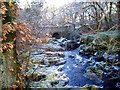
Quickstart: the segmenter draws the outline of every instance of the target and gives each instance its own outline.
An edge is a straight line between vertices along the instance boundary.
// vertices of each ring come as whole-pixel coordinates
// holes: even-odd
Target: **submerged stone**
[[[95,60],[96,61],[98,62],[105,61],[105,58],[103,57],[96,57],[94,58]]]
[[[88,72],[84,74],[85,77],[91,80],[98,80],[98,76],[94,73],[90,72]]]

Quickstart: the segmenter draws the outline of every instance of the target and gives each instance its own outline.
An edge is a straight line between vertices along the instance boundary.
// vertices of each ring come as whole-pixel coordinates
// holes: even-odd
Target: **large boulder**
[[[80,38],[81,37],[81,33],[80,30],[64,30],[62,31],[61,32],[61,36],[69,40],[75,40]]]
[[[90,35],[85,35],[81,36],[80,41],[82,44],[88,44],[94,40],[95,36],[96,35],[92,34]]]
[[[81,36],[80,41],[81,43],[87,45],[83,48],[86,49],[87,47],[87,50],[104,51],[111,52],[111,53],[118,52],[120,51],[120,35],[119,37],[118,33],[119,35],[118,30],[113,31],[105,32],[104,32],[96,34],[85,35]]]
[[[94,66],[90,66],[86,68],[86,73],[84,75],[85,77],[91,79],[92,80],[96,80],[101,78],[103,73],[104,72],[100,69]]]

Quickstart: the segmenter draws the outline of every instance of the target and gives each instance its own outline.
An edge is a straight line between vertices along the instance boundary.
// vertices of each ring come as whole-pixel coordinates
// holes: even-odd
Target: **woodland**
[[[104,90],[114,88],[114,90],[120,89],[120,17],[120,1],[102,2],[93,1],[87,2],[82,2],[79,0],[74,0],[70,2],[65,3],[65,0],[64,0],[62,5],[59,4],[58,0],[41,0],[25,0],[26,5],[22,8],[21,8],[19,0],[0,0],[0,89],[32,89],[49,88],[57,90],[61,88],[64,89],[73,89],[77,90],[82,89],[93,89],[97,90],[102,89]],[[54,4],[48,4],[55,2]]]

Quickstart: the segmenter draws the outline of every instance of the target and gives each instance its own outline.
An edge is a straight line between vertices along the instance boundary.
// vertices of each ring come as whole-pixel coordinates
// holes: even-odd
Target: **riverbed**
[[[35,45],[32,51],[31,57],[30,70],[28,71],[28,75],[32,74],[35,75],[31,82],[30,83],[30,87],[33,88],[72,88],[82,88],[86,87],[101,88],[106,87],[110,88],[110,85],[108,81],[108,84],[104,85],[106,81],[103,80],[103,76],[104,72],[101,70],[97,70],[98,66],[95,65],[99,64],[104,65],[104,62],[97,62],[91,58],[87,58],[79,54],[80,48],[77,48],[73,50],[67,50],[66,47],[66,43],[71,40],[66,40],[65,38],[57,39],[55,39],[51,38],[48,43],[39,44]],[[92,68],[96,69],[93,72],[95,73],[91,73]],[[114,88],[117,82],[113,82],[113,86]],[[112,82],[113,81],[109,82],[112,83]]]

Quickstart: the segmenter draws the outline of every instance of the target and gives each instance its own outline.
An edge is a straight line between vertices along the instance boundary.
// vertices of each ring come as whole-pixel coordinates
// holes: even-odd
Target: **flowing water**
[[[77,86],[81,87],[87,84],[92,85],[102,86],[101,85],[99,80],[97,80],[93,79],[95,80],[91,80],[85,77],[84,75],[86,67],[90,66],[89,65],[89,64],[85,62],[89,59],[87,59],[83,57],[78,54],[78,49],[75,50],[71,51],[66,51],[65,54],[65,58],[67,61],[65,65],[63,67],[63,72],[69,77],[69,81],[68,85],[73,86]]]
[[[39,80],[37,82],[33,82],[35,85],[32,85],[32,87],[48,87],[67,87],[82,87],[86,85],[97,86],[99,88],[103,87],[103,80],[102,80],[98,78],[94,75],[88,75],[89,77],[90,78],[86,77],[85,73],[86,68],[90,66],[94,66],[95,65],[95,61],[90,59],[88,59],[80,55],[79,54],[79,48],[75,49],[76,50],[72,50],[68,51],[64,49],[66,48],[60,46],[59,43],[60,45],[61,40],[58,40],[51,43],[40,45],[38,45],[32,53],[31,58],[38,62],[37,64],[34,64],[34,69],[28,72],[30,72],[34,71],[35,68],[37,68],[35,72],[38,74],[45,74],[47,77],[45,81]],[[38,67],[39,63],[39,61],[42,59],[40,58],[44,58],[44,60],[41,67]],[[48,63],[50,59],[53,62]],[[59,81],[62,83],[57,82],[55,81]],[[53,85],[53,81],[54,83],[56,86]],[[38,84],[36,85],[35,83],[36,83]],[[41,84],[42,82],[42,86]],[[61,82],[62,81],[64,82]],[[52,86],[51,85],[52,83]],[[58,84],[60,85],[57,85]]]

